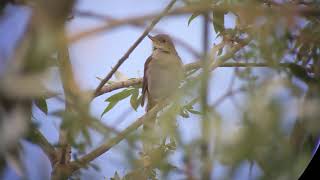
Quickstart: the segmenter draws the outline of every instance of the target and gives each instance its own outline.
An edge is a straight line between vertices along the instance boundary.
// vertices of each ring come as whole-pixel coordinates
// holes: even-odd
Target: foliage
[[[186,0],[165,16],[172,16],[182,13],[189,18],[186,24],[190,28],[194,28],[192,22],[206,15],[210,16],[202,27],[213,28],[214,32],[203,29],[203,41],[209,41],[209,48],[203,48],[203,59],[209,63],[196,62],[191,69],[186,69],[186,78],[181,84],[181,91],[169,97],[170,103],[143,116],[135,121],[122,131],[118,131],[118,126],[110,127],[92,115],[90,107],[95,101],[96,96],[80,88],[75,79],[68,51],[68,41],[65,32],[67,21],[72,20],[71,15],[78,16],[74,11],[75,1],[60,1],[47,4],[36,1],[6,1],[0,4],[0,17],[7,18],[2,13],[8,2],[32,7],[35,13],[28,27],[7,66],[8,71],[0,72],[0,127],[11,127],[9,131],[1,131],[0,140],[3,144],[0,149],[0,171],[6,170],[4,165],[8,159],[16,159],[17,164],[21,164],[18,156],[14,152],[21,150],[20,140],[24,139],[39,146],[49,158],[53,169],[52,179],[83,177],[79,170],[90,168],[100,171],[100,167],[92,163],[94,159],[105,153],[111,149],[126,157],[123,167],[127,167],[114,172],[113,180],[128,179],[162,179],[178,176],[188,179],[208,179],[213,176],[216,165],[225,165],[229,169],[224,178],[235,178],[237,172],[247,161],[262,171],[258,178],[267,179],[297,179],[309,161],[320,134],[319,112],[320,98],[320,42],[319,7],[316,1],[286,1]],[[99,117],[111,118],[114,111],[123,109],[118,102],[130,103],[134,113],[140,113],[141,95],[141,81],[130,85],[132,79],[126,79],[119,82],[108,81],[104,87],[109,88],[104,109]],[[33,107],[39,108],[45,117],[54,116],[60,119],[58,144],[49,143],[41,133],[34,114]],[[59,68],[63,97],[50,92],[43,83],[47,80],[46,72],[53,68]],[[217,66],[222,66],[234,70],[230,82],[215,75],[226,69],[215,71]],[[48,97],[61,101],[64,105],[64,109],[52,110],[48,101]],[[138,129],[143,123],[147,126],[151,118],[157,118],[150,132]],[[140,17],[139,21],[127,19],[128,23],[139,27],[146,19]],[[97,136],[106,140],[96,147],[92,147]],[[147,141],[152,147],[146,151],[140,146]],[[226,28],[225,23],[231,19],[236,22],[233,26]],[[223,81],[222,84],[228,84],[227,89],[221,89],[216,80]],[[108,19],[109,23],[119,24],[123,21]],[[209,36],[206,32],[215,37],[216,44],[210,41]],[[195,123],[185,129],[184,123]],[[105,166],[112,166],[111,162],[104,162]],[[199,134],[191,138],[186,137],[192,134]],[[115,147],[121,141],[127,142]],[[89,13],[89,17],[98,17],[93,15]],[[205,73],[212,70],[216,73]],[[179,158],[178,162],[173,160]]]

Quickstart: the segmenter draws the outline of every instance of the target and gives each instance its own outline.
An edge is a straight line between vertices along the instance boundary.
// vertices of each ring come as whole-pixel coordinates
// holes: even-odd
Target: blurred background
[[[188,13],[163,17],[150,33],[152,35],[163,33],[170,35],[184,64],[198,63],[204,54],[204,39],[208,41],[209,60],[214,62],[229,54],[229,58],[220,63],[218,68],[208,74],[207,94],[201,94],[198,76],[203,76],[201,69],[190,75],[184,83],[185,92],[180,99],[180,110],[173,112],[176,126],[173,134],[174,146],[163,158],[167,166],[154,167],[155,174],[147,178],[168,179],[199,179],[204,177],[203,167],[208,165],[210,179],[256,179],[273,178],[296,179],[304,170],[317,146],[319,130],[319,77],[320,69],[318,33],[320,29],[319,22],[318,3],[310,1],[243,1],[176,1],[172,9],[189,8]],[[71,144],[71,162],[90,152],[128,127],[145,113],[145,108],[140,106],[134,108],[131,96],[118,99],[110,110],[105,110],[112,102],[105,99],[122,92],[123,88],[106,93],[90,101],[90,96],[101,81],[144,31],[151,19],[121,25],[77,39],[80,33],[121,20],[159,13],[169,4],[168,0],[156,1],[144,0],[136,1],[126,0],[112,1],[86,0],[49,2],[45,1],[9,1],[1,2],[0,15],[0,101],[1,145],[0,176],[4,179],[52,179],[55,168],[55,155],[50,156],[46,147],[53,147],[53,152],[62,152],[61,130],[68,131],[68,145]],[[128,177],[139,179],[128,172],[137,172],[140,167],[134,163],[139,157],[141,150],[141,141],[138,130],[82,169],[67,176],[72,179],[96,179]],[[143,77],[144,60],[152,53],[152,43],[145,37],[114,75],[108,85],[115,83]],[[208,161],[203,159],[202,145],[204,128],[203,123],[208,118],[209,141]],[[198,96],[206,96],[209,110],[204,107]],[[99,122],[101,127],[107,127],[102,131],[90,123]],[[45,138],[49,146],[41,145],[40,137]],[[221,7],[218,12],[207,7]],[[129,89],[140,88],[139,85],[124,88]],[[205,36],[204,27],[208,27],[208,35]],[[209,17],[206,21],[203,13],[208,13]],[[191,109],[187,105],[195,99]],[[171,106],[162,113],[171,112]],[[237,46],[241,46],[236,52],[232,49]],[[289,12],[285,16],[281,11]],[[216,52],[217,45],[221,48]]]

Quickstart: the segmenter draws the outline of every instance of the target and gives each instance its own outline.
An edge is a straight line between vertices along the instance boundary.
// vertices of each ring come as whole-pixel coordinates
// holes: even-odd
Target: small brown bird
[[[145,97],[148,96],[148,104],[146,110],[148,111],[154,107],[158,102],[174,93],[178,88],[181,80],[182,80],[184,73],[183,69],[183,65],[179,56],[171,39],[168,35],[162,34],[154,36],[147,35],[152,40],[153,46],[153,50],[151,55],[146,61],[144,67],[144,72],[142,94],[142,100],[141,105],[144,106]]]
[[[162,100],[172,95],[177,91],[181,81],[184,75],[183,65],[179,56],[171,39],[168,35],[162,34],[154,36],[147,35],[152,40],[153,48],[152,53],[146,61],[144,67],[144,73],[142,91],[142,100],[141,105],[143,106],[147,96],[148,103],[145,111],[148,111],[154,107],[158,103]],[[144,131],[148,133],[148,129],[152,129],[154,127],[156,116],[150,118],[147,125],[144,126]],[[150,146],[146,147],[144,144],[144,150],[150,150]],[[149,136],[153,134],[147,134],[146,136],[151,137]]]

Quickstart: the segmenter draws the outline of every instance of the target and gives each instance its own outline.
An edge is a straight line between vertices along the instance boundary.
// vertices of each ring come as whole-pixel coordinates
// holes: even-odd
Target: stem
[[[211,165],[210,160],[211,162],[211,158],[209,156],[209,144],[210,128],[210,124],[208,116],[208,106],[207,99],[208,95],[209,71],[209,67],[208,48],[209,32],[208,34],[209,28],[209,23],[208,12],[203,15],[203,53],[202,66],[203,72],[201,82],[201,95],[200,99],[202,111],[203,112],[202,125],[202,131],[201,152],[201,158],[203,163],[201,168],[202,174],[202,179],[210,179]]]
[[[140,43],[148,34],[153,28],[160,20],[163,16],[165,16],[170,9],[174,4],[176,1],[177,0],[172,0],[167,6],[162,13],[151,22],[151,24],[147,27],[143,33],[128,50],[118,61],[118,62],[105,78],[102,80],[96,89],[94,93],[94,97],[97,96],[97,95],[103,86],[110,80],[113,75],[122,64],[127,60],[130,55]]]

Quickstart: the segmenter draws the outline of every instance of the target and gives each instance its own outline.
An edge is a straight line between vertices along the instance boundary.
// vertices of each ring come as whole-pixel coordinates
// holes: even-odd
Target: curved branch
[[[86,165],[93,160],[109,150],[110,149],[124,139],[132,132],[141,126],[146,121],[151,117],[152,117],[159,111],[169,104],[170,100],[170,97],[159,103],[153,108],[128,127],[113,138],[109,140],[89,153],[85,155],[81,158],[77,160],[70,163],[69,166],[71,173],[77,170]],[[218,65],[220,65],[219,63],[225,61],[234,55],[240,48],[240,46],[242,47],[246,45],[246,43],[249,43],[249,40],[244,42],[247,42],[236,45],[234,48],[233,47],[229,53],[232,53],[232,55],[228,54],[224,55],[217,59]],[[139,79],[139,81],[128,80],[132,83],[130,84],[137,83],[141,83]],[[215,63],[210,67],[211,71],[214,67]],[[115,87],[119,88],[120,85],[121,84],[117,84],[118,86],[114,86],[115,89]],[[110,88],[107,90],[111,90]],[[138,79],[133,79],[136,80]]]
[[[237,67],[258,66],[268,66],[267,64],[259,63],[227,63],[223,64],[226,60],[230,59],[236,52],[249,43],[249,39],[247,39],[243,41],[243,42],[236,45],[226,54],[220,57],[212,64],[210,68],[211,71],[218,67]],[[109,92],[122,88],[129,87],[134,85],[138,85],[142,83],[142,78],[133,78],[135,79],[131,79],[124,81],[117,82],[109,85],[103,86],[97,93],[96,92],[94,97],[96,97]],[[201,68],[201,65],[199,61],[198,62],[187,64],[184,67],[184,68],[186,72],[192,70]]]
[[[33,143],[37,144],[47,156],[48,157],[50,161],[52,166],[58,161],[57,153],[55,149],[48,141],[45,137],[39,130],[35,128],[31,128],[30,131],[30,135],[26,138],[29,140]]]
[[[142,81],[142,78],[134,78],[127,80],[113,83],[113,84],[103,86],[99,92],[96,97],[97,97],[106,93],[111,92],[118,89],[125,88],[137,85],[141,85]],[[224,63],[219,66],[220,67],[270,67],[270,65],[266,63]],[[185,65],[185,70],[188,71],[196,69],[199,69],[200,67],[199,63],[191,63]],[[288,65],[288,63],[282,63],[278,65],[282,67],[287,67]]]
[[[140,43],[148,34],[151,30],[169,10],[174,4],[177,1],[175,0],[171,0],[171,1],[160,15],[155,18],[151,23],[145,30],[143,33],[128,50],[118,61],[118,62],[105,78],[102,80],[96,89],[94,93],[94,97],[98,94],[102,87],[110,80],[113,75],[122,64],[129,56]]]
[[[156,12],[158,13],[153,13],[141,16],[136,17],[132,17],[124,19],[114,21],[107,23],[109,24],[104,24],[100,26],[81,32],[69,38],[69,43],[73,43],[83,38],[90,36],[95,35],[99,33],[119,27],[123,25],[140,23],[149,20],[153,19],[157,17],[163,16],[163,11],[162,13]],[[198,13],[205,12],[209,10],[219,11],[223,11],[227,9],[225,7],[209,6],[199,6],[198,4],[198,6],[178,8],[168,13],[165,14],[168,15],[179,15],[193,13]]]
[[[184,7],[178,8],[172,11],[167,14],[168,16],[189,14],[192,13],[197,13],[201,14],[201,13],[210,11],[219,12],[236,12],[240,11],[244,12],[248,11],[257,13],[260,15],[265,15],[277,13],[282,16],[291,17],[296,15],[303,16],[319,16],[320,12],[319,8],[315,7],[303,7],[296,5],[291,6],[287,6],[283,5],[271,8],[270,7],[252,6],[251,5],[249,10],[248,7],[241,5],[232,5],[226,6],[228,5],[219,6],[215,5],[209,6],[205,5],[199,5],[195,6],[189,7]],[[138,23],[153,19],[159,15],[159,13],[152,13],[145,15],[136,17],[132,17],[111,22],[79,33],[69,38],[69,43],[75,42],[83,38],[101,33],[111,29],[119,27],[123,25]]]
[[[90,162],[109,150],[110,149],[121,141],[126,138],[125,137],[145,123],[145,121],[149,121],[147,120],[152,117],[159,111],[169,104],[170,100],[170,98],[168,98],[158,104],[145,114],[139,118],[132,124],[113,138],[109,140],[81,158],[77,160],[70,163],[69,166],[70,164],[71,173],[85,166]]]
[[[108,15],[103,15],[95,13],[88,11],[78,11],[74,12],[79,16],[90,17],[97,19],[101,21],[107,21],[113,23],[118,21],[118,19],[116,19]],[[191,53],[194,57],[199,58],[201,57],[199,52],[196,50],[190,45],[182,39],[172,36],[171,37],[176,44],[179,45],[184,48],[187,52]],[[129,24],[131,25],[138,28],[143,28],[147,25],[143,22],[133,22]],[[155,29],[155,28],[150,32],[153,32],[159,34],[166,34],[166,32],[160,29]]]
[[[122,88],[129,87],[134,85],[138,85],[142,83],[142,78],[135,78],[131,79],[123,81],[117,82],[107,85],[103,86],[101,89],[95,96],[96,97],[101,95],[112,91],[115,90]]]

